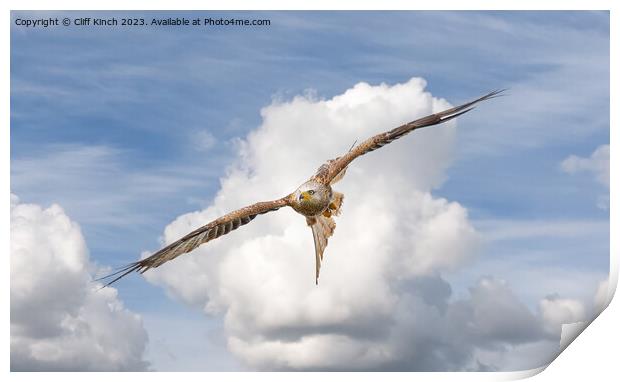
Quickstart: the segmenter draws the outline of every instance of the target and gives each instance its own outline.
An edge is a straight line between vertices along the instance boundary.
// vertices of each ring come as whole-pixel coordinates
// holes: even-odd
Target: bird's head
[[[293,200],[293,204],[310,213],[320,213],[328,204],[330,200],[330,192],[329,188],[313,180],[311,180],[301,185],[292,195]]]
[[[308,181],[300,186],[296,191],[295,194],[296,201],[299,203],[310,202],[319,196],[318,194],[320,186],[317,182],[312,181]]]

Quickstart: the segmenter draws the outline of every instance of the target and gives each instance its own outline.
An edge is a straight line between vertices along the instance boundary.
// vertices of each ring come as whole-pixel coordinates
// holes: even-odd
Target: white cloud
[[[585,305],[581,301],[573,299],[563,298],[556,296],[549,296],[539,302],[539,306],[546,330],[552,334],[557,335],[561,334],[562,324],[580,322],[585,321],[587,318]]]
[[[344,180],[333,188],[346,194],[343,215],[338,218],[336,232],[329,244],[318,287],[314,285],[314,253],[311,235],[302,218],[289,209],[259,217],[249,225],[145,274],[148,281],[164,286],[168,293],[211,314],[224,314],[229,349],[250,366],[259,369],[455,370],[510,367],[505,364],[490,366],[473,356],[478,352],[507,352],[512,347],[549,339],[540,316],[529,311],[502,281],[485,277],[471,289],[469,297],[451,302],[451,287],[439,275],[441,271],[456,268],[472,259],[481,240],[462,205],[432,196],[431,190],[442,183],[457,133],[453,123],[422,130],[353,162]],[[238,143],[238,160],[229,170],[212,205],[205,210],[183,215],[166,227],[163,240],[168,243],[224,213],[256,201],[281,197],[307,179],[324,160],[343,154],[356,139],[360,140],[412,119],[447,108],[449,104],[424,92],[425,82],[415,78],[404,84],[371,86],[363,82],[330,100],[319,100],[310,95],[270,105],[262,110],[263,124]],[[519,363],[523,367],[541,366],[539,358]]]
[[[561,167],[564,172],[571,174],[582,172],[588,172],[593,174],[599,183],[608,187],[610,186],[610,145],[601,145],[587,158],[572,155],[561,162]]]
[[[103,371],[144,370],[148,365],[142,358],[147,340],[147,336],[140,317],[124,308],[114,288],[98,289],[101,285],[92,283],[89,272],[93,266],[89,263],[87,247],[78,225],[67,217],[61,207],[57,205],[44,209],[37,205],[20,203],[16,196],[11,195],[11,367],[12,371]]]
[[[592,174],[595,178],[597,182],[608,188],[610,187],[610,145],[601,145],[587,158],[572,155],[561,162],[561,168],[565,173],[574,174],[584,172]],[[609,193],[598,196],[596,206],[601,209],[609,209]]]

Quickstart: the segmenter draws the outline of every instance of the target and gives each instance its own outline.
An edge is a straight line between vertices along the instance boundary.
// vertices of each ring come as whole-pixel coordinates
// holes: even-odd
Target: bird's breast
[[[327,209],[329,202],[324,202],[320,200],[314,200],[310,201],[306,201],[297,203],[293,205],[293,209],[297,212],[305,216],[310,217],[315,216],[320,214]]]

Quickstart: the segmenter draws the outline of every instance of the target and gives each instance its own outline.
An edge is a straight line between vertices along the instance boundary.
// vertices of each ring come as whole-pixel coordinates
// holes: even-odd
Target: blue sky
[[[609,144],[609,14],[605,12],[471,12],[161,12],[159,16],[269,18],[270,27],[66,28],[28,29],[11,26],[11,190],[24,202],[44,205],[59,203],[70,218],[80,224],[93,261],[103,266],[117,267],[159,247],[163,229],[179,215],[208,207],[236,154],[236,142],[261,125],[261,108],[310,92],[327,100],[363,81],[372,85],[404,83],[412,77],[424,77],[429,92],[456,104],[497,88],[508,88],[507,96],[486,104],[459,121],[457,144],[443,183],[432,194],[462,204],[476,229],[490,234],[511,228],[504,238],[488,242],[470,267],[444,273],[456,296],[464,295],[477,278],[489,273],[509,281],[520,298],[532,308],[548,291],[537,282],[549,273],[550,290],[583,298],[595,292],[596,282],[609,271],[609,211],[603,204],[609,189],[587,172],[568,174],[560,164],[571,155],[587,158],[600,146]],[[150,359],[155,369],[237,369],[246,367],[226,351],[221,316],[205,316],[139,277],[131,277],[116,285],[127,308],[143,315],[151,344]],[[521,228],[559,226],[552,234],[519,234]],[[164,333],[168,322],[184,322],[176,342]],[[157,12],[105,12],[116,17],[157,17]],[[12,19],[37,16],[23,12],[12,12]],[[210,341],[195,341],[195,330]],[[195,354],[210,353],[210,363]],[[71,18],[87,14],[76,11]]]

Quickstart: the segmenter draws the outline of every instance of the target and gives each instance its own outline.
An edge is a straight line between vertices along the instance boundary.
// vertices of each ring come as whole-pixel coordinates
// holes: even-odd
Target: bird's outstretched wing
[[[332,180],[339,176],[354,159],[360,156],[384,146],[416,129],[439,124],[446,122],[463,114],[473,109],[474,105],[480,102],[494,98],[500,95],[505,90],[496,90],[472,101],[450,109],[418,119],[383,133],[374,136],[349,150],[346,154],[334,160],[330,160],[327,164],[321,167],[315,176],[317,180],[324,184],[330,184]]]
[[[333,216],[337,216],[340,214],[340,210],[344,197],[343,193],[336,192],[334,191],[333,196],[328,209],[326,212],[320,215],[312,217],[306,217],[307,224],[311,227],[315,248],[315,257],[316,271],[315,282],[317,285],[324,252],[328,244],[328,240],[334,233],[336,226]]]
[[[288,196],[277,200],[257,203],[232,212],[221,217],[193,231],[171,244],[161,249],[152,255],[146,258],[128,265],[109,275],[102,277],[96,281],[114,278],[105,284],[106,287],[117,281],[128,274],[135,271],[142,273],[152,268],[156,268],[162,264],[175,258],[182,254],[190,252],[202,244],[206,243],[230,232],[250,222],[258,215],[277,210],[285,206],[289,205]]]

